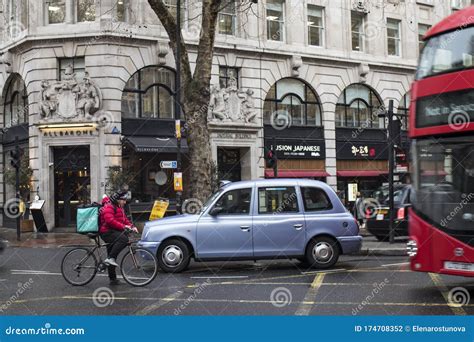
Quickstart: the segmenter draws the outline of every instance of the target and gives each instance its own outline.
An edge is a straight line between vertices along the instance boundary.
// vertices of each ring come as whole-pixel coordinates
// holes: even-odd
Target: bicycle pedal
[[[98,272],[100,273],[104,273],[107,268],[108,267],[104,264],[106,263],[100,263],[98,266]]]

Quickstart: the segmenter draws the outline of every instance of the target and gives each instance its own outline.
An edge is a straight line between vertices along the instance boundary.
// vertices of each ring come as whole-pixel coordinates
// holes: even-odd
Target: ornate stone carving
[[[354,0],[352,4],[352,6],[353,10],[365,13],[366,14],[370,12],[370,0]]]
[[[300,72],[299,70],[300,68],[303,64],[302,57],[296,55],[292,57],[290,62],[291,66],[292,74],[294,76],[299,76]]]
[[[89,119],[101,108],[101,96],[100,89],[91,81],[87,72],[80,83],[77,81],[72,66],[67,66],[63,80],[52,82],[46,80],[41,82],[41,97],[40,106],[42,119],[47,120],[51,118],[54,114],[66,120],[78,117],[84,119]]]
[[[165,65],[166,63],[166,57],[169,51],[168,45],[163,43],[158,43],[157,50],[158,61],[158,65]]]
[[[368,64],[366,63],[361,63],[359,66],[358,70],[359,74],[359,82],[362,83],[366,83],[367,79],[367,75],[369,74],[370,70],[370,68]]]
[[[218,86],[211,86],[211,92],[209,110],[209,116],[211,121],[218,122],[234,122],[255,123],[256,121],[257,112],[255,108],[255,102],[253,96],[254,92],[250,88],[245,91],[239,90],[237,86],[237,80],[234,78],[230,78],[228,88],[221,88]]]
[[[77,102],[76,103],[76,110],[78,114],[86,117],[90,117],[93,114],[99,110],[100,105],[100,101],[98,89],[95,85],[92,84],[87,72],[82,83],[76,85],[72,90],[76,95]]]

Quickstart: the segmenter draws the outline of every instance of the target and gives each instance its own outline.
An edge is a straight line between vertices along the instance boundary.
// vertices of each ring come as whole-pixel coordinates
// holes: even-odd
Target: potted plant
[[[129,170],[124,169],[120,166],[110,166],[107,173],[107,181],[105,186],[105,190],[107,194],[111,194],[116,191],[123,189],[124,190],[131,190],[136,182],[136,174]]]

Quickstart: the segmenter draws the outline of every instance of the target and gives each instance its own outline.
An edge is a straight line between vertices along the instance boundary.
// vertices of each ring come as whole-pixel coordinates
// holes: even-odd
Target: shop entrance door
[[[90,203],[90,155],[89,146],[79,146],[77,147],[55,147],[53,151],[54,159],[54,183],[55,205],[55,227],[71,227],[75,226],[76,220],[77,206]]]
[[[239,148],[218,148],[217,153],[218,175],[220,180],[239,181],[241,180],[241,156]]]

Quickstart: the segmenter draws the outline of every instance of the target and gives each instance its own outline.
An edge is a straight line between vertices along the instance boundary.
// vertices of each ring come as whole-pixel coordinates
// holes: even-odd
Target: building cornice
[[[283,59],[292,58],[295,54],[299,56],[304,60],[308,62],[331,66],[336,64],[342,66],[356,66],[364,63],[375,69],[391,70],[395,72],[404,73],[412,73],[416,71],[416,61],[409,63],[402,63],[403,59],[386,61],[368,54],[360,54],[360,58],[356,58],[349,56],[338,55],[334,50],[322,49],[320,53],[302,51],[303,47],[299,47],[298,51],[258,46],[258,42],[254,41],[247,41],[247,44],[238,44],[224,43],[217,40],[215,46],[214,53],[218,53],[237,52],[247,54],[257,54],[264,58],[270,58],[275,59],[275,57]],[[37,46],[48,46],[61,44],[71,40],[92,45],[97,45],[103,43],[120,43],[132,46],[141,45],[168,44],[169,40],[165,37],[152,37],[144,35],[128,35],[106,32],[102,32],[61,35],[29,35],[0,47],[0,54],[7,52],[22,53],[31,49]],[[198,41],[188,40],[186,42],[190,53],[194,53],[197,49]]]

